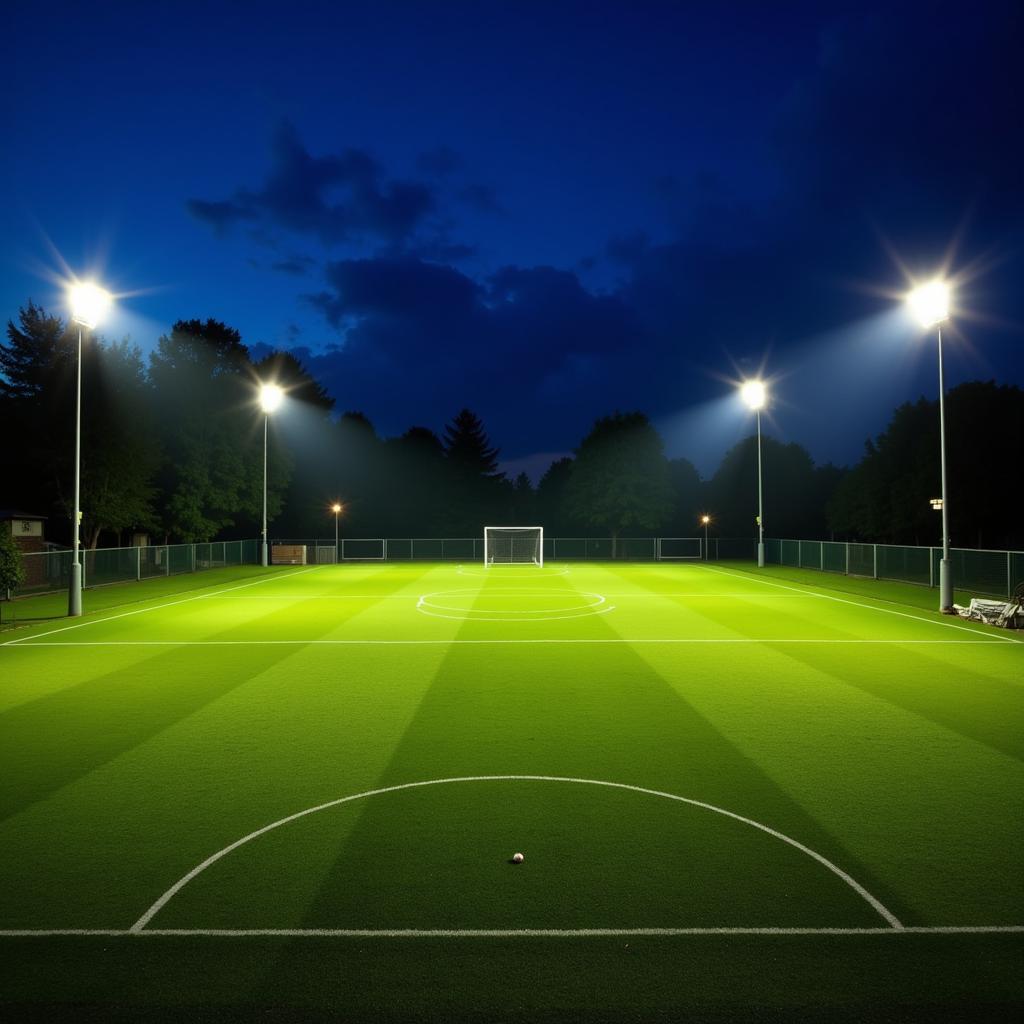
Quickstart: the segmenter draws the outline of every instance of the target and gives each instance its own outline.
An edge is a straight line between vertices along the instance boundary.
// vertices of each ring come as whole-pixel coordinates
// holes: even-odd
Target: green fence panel
[[[621,538],[619,542],[618,558],[632,561],[654,561],[656,557],[656,540],[652,538]]]
[[[385,552],[387,560],[396,560],[400,561],[411,560],[413,556],[413,543],[411,539],[407,538],[387,539]]]
[[[195,560],[195,546],[190,544],[172,545],[166,548],[169,574],[176,574],[194,571],[198,566]]]
[[[131,548],[88,549],[84,551],[83,578],[83,585],[91,587],[129,581],[138,579],[138,549]]]
[[[794,567],[798,567],[800,563],[800,545],[799,541],[783,539],[780,543],[780,564]]]
[[[773,538],[771,539],[766,539],[764,543],[765,547],[765,562],[771,564],[782,564],[782,543],[779,539]]]
[[[875,555],[874,550],[875,546],[870,544],[850,543],[848,547],[849,558],[848,567],[849,574],[854,576],[875,577]]]
[[[819,570],[823,569],[823,546],[821,541],[802,541],[799,542],[799,562],[800,566]]]
[[[1010,596],[1008,573],[1007,551],[998,551],[959,549],[950,549],[950,560],[954,589],[968,592],[974,596],[1006,597]],[[941,558],[941,549],[935,549],[935,581],[939,579],[938,562]]]
[[[25,570],[25,579],[16,592],[18,596],[67,590],[70,585],[70,569],[72,562],[72,552],[68,550],[24,553],[21,560]]]
[[[920,547],[885,545],[877,545],[877,575],[879,579],[893,580],[926,585],[930,585],[931,581],[929,548]]]
[[[822,542],[822,569],[826,571],[846,573],[847,569],[847,544],[838,542]]]
[[[589,560],[611,560],[613,557],[613,543],[611,538],[586,538],[585,558]],[[619,547],[616,544],[615,549]]]
[[[259,542],[255,540],[246,540],[242,542],[242,556],[244,564],[255,564],[259,562],[260,556]]]
[[[167,547],[148,545],[138,548],[139,570],[140,578],[144,579],[167,574]]]
[[[429,560],[438,561],[442,559],[443,541],[438,538],[414,538],[412,541],[412,558],[419,560]]]
[[[1024,552],[1008,552],[1009,564],[1008,575],[1010,583],[1010,595],[1024,598],[1024,578]]]
[[[586,558],[586,540],[582,538],[554,538],[551,543],[552,558],[559,560],[577,560]]]

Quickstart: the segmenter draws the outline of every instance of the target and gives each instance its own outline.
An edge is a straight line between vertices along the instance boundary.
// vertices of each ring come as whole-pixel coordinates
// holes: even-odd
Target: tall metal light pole
[[[704,560],[709,560],[708,543],[708,528],[711,518],[709,515],[705,514],[701,516],[701,522],[704,528]]]
[[[342,505],[336,501],[331,507],[331,511],[334,513],[335,523],[335,561],[338,562],[339,553],[338,549],[339,541],[339,515],[342,510]]]
[[[70,289],[69,297],[73,320],[78,326],[76,386],[74,480],[74,508],[72,522],[72,561],[69,580],[68,615],[74,617],[82,615],[82,571],[80,551],[80,521],[81,403],[83,327],[94,329],[111,302],[109,293],[94,284],[81,282]]]
[[[264,422],[263,483],[261,565],[265,567],[269,564],[268,553],[267,522],[268,468],[268,443],[269,417],[280,405],[283,398],[283,390],[275,384],[262,384],[260,390],[260,404],[265,417]]]
[[[743,383],[741,390],[741,396],[748,407],[756,412],[757,422],[758,489],[758,514],[757,518],[758,532],[758,567],[765,567],[764,534],[762,454],[761,427],[761,410],[767,402],[767,389],[765,383],[759,380],[750,380]]]
[[[944,374],[941,323],[949,317],[950,295],[949,285],[938,279],[915,288],[906,299],[922,328],[936,327],[938,347],[939,401],[940,427],[940,446],[943,552],[939,567],[940,611],[951,612],[953,605],[953,580],[949,555],[950,541],[947,482],[946,446],[944,400]]]

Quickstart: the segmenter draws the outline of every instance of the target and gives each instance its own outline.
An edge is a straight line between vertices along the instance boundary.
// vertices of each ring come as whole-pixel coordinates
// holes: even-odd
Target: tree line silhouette
[[[236,330],[217,320],[178,320],[146,359],[133,344],[88,336],[83,347],[82,542],[91,546],[127,543],[134,531],[146,531],[159,541],[197,541],[254,536],[259,531],[263,482],[263,417],[255,401],[258,383],[272,380],[287,390],[288,402],[270,421],[268,510],[272,536],[333,537],[332,501],[343,502],[342,533],[348,536],[479,536],[485,524],[541,524],[553,536],[697,536],[702,514],[711,515],[713,536],[755,537],[757,455],[755,436],[734,445],[708,480],[685,458],[666,458],[662,439],[642,412],[616,412],[598,419],[571,456],[554,461],[535,486],[525,473],[511,479],[499,469],[499,452],[478,416],[468,408],[456,412],[441,434],[414,425],[397,437],[381,437],[362,412],[336,413],[334,400],[292,354],[278,351],[256,361]],[[939,492],[938,403],[923,398],[898,407],[884,433],[866,443],[864,457],[851,469],[815,464],[803,446],[763,437],[765,521],[768,536],[923,544],[940,543],[940,518],[928,504]],[[0,418],[4,455],[0,507],[49,515],[49,539],[69,542],[77,329],[30,301],[8,325],[0,350]],[[947,394],[951,530],[956,545],[1002,547],[1024,545],[1024,518],[1016,501],[1020,487],[1019,453],[1024,431],[1024,391],[990,382],[971,382]]]

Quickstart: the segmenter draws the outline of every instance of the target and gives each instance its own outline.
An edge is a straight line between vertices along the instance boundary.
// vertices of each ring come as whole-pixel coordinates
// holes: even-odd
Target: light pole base
[[[82,568],[80,562],[74,561],[71,566],[69,588],[68,613],[69,617],[77,617],[82,615]]]
[[[940,559],[939,568],[940,611],[945,612],[952,612],[953,606],[953,583],[950,563],[948,559]]]
[[[765,565],[765,547],[763,542],[759,542],[758,545],[757,555],[758,567],[762,569]]]
[[[261,551],[261,564],[263,567],[267,567],[269,563],[268,560],[268,544],[263,541]]]

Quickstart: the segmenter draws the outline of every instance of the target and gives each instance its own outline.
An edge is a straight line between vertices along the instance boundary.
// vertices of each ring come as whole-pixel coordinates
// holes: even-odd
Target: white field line
[[[762,579],[756,576],[743,575],[723,569],[707,566],[709,571],[749,581],[755,581],[764,585],[836,602],[924,622],[939,627],[961,630],[966,632],[994,637],[996,641],[1014,644],[1024,643],[1013,638],[985,633],[981,630],[951,622],[936,620],[888,608],[868,604],[814,591]]]
[[[7,641],[0,646],[12,646],[34,639],[132,616],[146,613],[202,599],[211,595],[195,594],[189,597],[133,610],[98,619],[92,619],[30,636]],[[257,580],[227,588],[216,593],[225,593],[309,572],[318,567],[314,566],[309,568],[283,574],[262,576]]]
[[[775,645],[835,645],[1000,646],[999,638],[987,640],[939,639],[793,638],[662,638],[635,639],[615,638],[430,639],[321,639],[229,640],[169,640],[53,641],[32,642],[29,637],[26,642],[19,642],[19,648],[93,647],[279,646],[407,646],[468,645],[730,645],[754,644]],[[557,621],[585,616],[562,616],[550,620],[533,619],[524,622]],[[451,618],[467,622],[475,621],[464,617],[433,615],[438,618]],[[482,619],[478,621],[525,621],[520,619],[510,620]],[[601,614],[596,610],[586,616]],[[610,606],[604,611],[611,611],[616,606]]]
[[[323,928],[303,929],[221,929],[209,928],[187,929],[147,929],[140,931],[129,929],[0,929],[0,938],[97,937],[131,938],[190,937],[238,938],[255,937],[281,937],[296,938],[319,937],[354,938],[566,938],[710,936],[815,936],[1024,934],[1024,926],[1006,925],[1002,926],[908,926],[898,929],[890,927],[694,927],[672,928],[593,928],[571,929],[545,928],[503,929],[342,929]]]
[[[666,792],[628,784],[581,778],[537,775],[495,775],[446,778],[420,781],[379,788],[330,801],[301,811],[271,823],[242,837],[209,857],[186,874],[160,896],[132,926],[131,931],[140,933],[149,922],[178,892],[214,863],[250,841],[282,826],[318,812],[357,800],[403,790],[460,783],[507,781],[553,782],[596,786],[633,792],[679,802],[718,814],[754,828],[787,844],[815,860],[842,880],[876,911],[893,929],[900,930],[904,927],[898,918],[851,876],[825,857],[796,840],[762,823],[708,803]]]
[[[284,595],[249,595],[227,596],[224,600],[302,601],[313,600],[361,600],[375,603],[381,601],[408,601],[411,595],[403,594],[374,595],[370,594],[329,594],[317,595],[288,594]],[[795,599],[802,595],[796,594],[759,594],[751,592],[735,593],[654,593],[648,592],[638,593],[607,593],[605,597],[640,599],[683,598],[702,599],[713,598],[757,600],[776,599]],[[469,592],[485,595],[495,592],[493,589],[482,589]],[[203,599],[213,599],[222,596],[218,594],[203,595]],[[579,590],[570,593],[585,593]],[[537,594],[545,593],[538,589]],[[549,591],[546,593],[555,593],[559,591]]]

